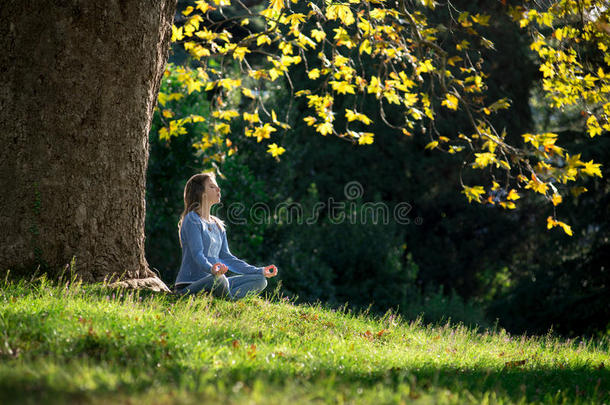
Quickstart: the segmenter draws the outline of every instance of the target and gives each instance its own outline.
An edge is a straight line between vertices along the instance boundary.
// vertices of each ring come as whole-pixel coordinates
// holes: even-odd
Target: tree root
[[[158,277],[154,276],[154,277],[143,278],[137,279],[130,279],[119,281],[109,284],[109,287],[114,288],[138,289],[142,289],[155,291],[160,292],[171,292],[167,285]]]

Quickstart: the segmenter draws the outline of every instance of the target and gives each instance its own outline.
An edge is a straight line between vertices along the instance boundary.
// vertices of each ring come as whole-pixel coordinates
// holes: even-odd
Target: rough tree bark
[[[86,281],[99,281],[110,275],[119,275],[161,288],[165,286],[155,282],[144,255],[145,181],[148,153],[148,132],[169,47],[176,0],[2,0],[0,7],[0,233],[0,271],[34,268],[41,263],[51,271],[63,268],[75,257],[77,273]]]

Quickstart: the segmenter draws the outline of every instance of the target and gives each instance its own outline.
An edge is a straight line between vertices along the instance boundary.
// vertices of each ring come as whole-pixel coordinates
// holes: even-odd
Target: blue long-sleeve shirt
[[[181,226],[180,233],[182,245],[182,260],[180,269],[175,283],[191,283],[211,274],[212,265],[219,262],[226,264],[230,271],[240,274],[263,274],[263,268],[250,265],[244,261],[237,258],[230,252],[225,231],[215,224],[207,224],[195,211],[190,211],[184,218]]]

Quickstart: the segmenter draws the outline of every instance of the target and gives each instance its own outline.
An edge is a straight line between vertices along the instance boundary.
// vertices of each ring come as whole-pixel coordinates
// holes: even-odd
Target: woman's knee
[[[235,299],[239,299],[244,297],[247,295],[253,295],[257,294],[263,290],[267,285],[266,279],[263,275],[249,274],[247,275],[239,276],[232,279],[231,290],[231,296]]]
[[[251,281],[254,288],[260,291],[262,291],[267,285],[267,279],[261,274],[253,274],[248,276],[251,278]]]
[[[259,279],[260,286],[260,290],[262,290],[266,288],[268,284],[266,277],[265,277],[261,275]]]

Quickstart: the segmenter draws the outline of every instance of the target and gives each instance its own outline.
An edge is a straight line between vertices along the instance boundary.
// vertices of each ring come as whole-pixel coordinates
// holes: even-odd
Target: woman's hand
[[[220,262],[218,262],[214,264],[211,269],[211,273],[215,276],[223,275],[224,274],[228,271],[228,267],[224,264]]]
[[[270,278],[276,276],[277,274],[277,268],[274,264],[263,267],[263,274],[266,278]]]

